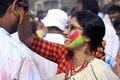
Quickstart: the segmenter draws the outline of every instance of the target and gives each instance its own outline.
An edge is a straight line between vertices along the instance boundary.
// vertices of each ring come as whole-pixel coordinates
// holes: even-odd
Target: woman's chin
[[[68,44],[64,44],[64,47],[68,49],[69,50],[73,49],[73,47]]]
[[[68,48],[68,45],[66,44],[63,45],[65,46],[63,47]]]

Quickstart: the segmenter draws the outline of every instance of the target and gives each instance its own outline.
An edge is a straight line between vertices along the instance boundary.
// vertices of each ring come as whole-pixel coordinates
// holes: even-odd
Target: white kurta
[[[105,48],[106,58],[107,59],[110,57],[112,57],[114,60],[116,56],[117,56],[119,47],[119,39],[117,35],[116,36],[116,32],[114,28],[113,27],[112,22],[111,24],[110,19],[108,15],[106,14],[103,19],[103,20],[105,24],[106,32],[105,33],[104,40],[106,40],[106,44]]]
[[[18,80],[41,80],[38,68],[34,58],[33,52],[22,43],[19,41],[18,41],[11,37],[11,36],[5,29],[1,28],[0,29],[0,80],[11,80],[15,79]]]
[[[101,60],[96,58],[94,60],[87,65],[87,67],[86,67],[81,71],[77,73],[74,75],[73,75],[68,79],[66,80],[120,80],[111,69],[108,64],[107,64]],[[63,74],[59,74],[53,77],[51,80],[64,80],[65,74],[61,73]]]
[[[40,56],[36,54],[35,54],[38,62],[41,75],[42,80],[51,80],[52,77],[56,74],[57,68],[57,64]],[[64,40],[65,40],[64,36],[60,34],[56,34],[48,33],[47,34],[44,38],[44,39],[49,41],[52,42],[62,44],[64,44]],[[46,76],[45,77],[45,75],[46,75]]]
[[[90,62],[86,68],[80,72],[73,76],[72,76],[70,80],[120,80],[111,69],[108,64],[107,64],[101,60],[96,58],[91,62]]]

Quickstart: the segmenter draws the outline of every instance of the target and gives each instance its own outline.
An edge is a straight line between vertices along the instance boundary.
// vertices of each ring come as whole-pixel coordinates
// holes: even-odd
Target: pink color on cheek
[[[84,37],[83,39],[82,35],[80,35],[78,31],[77,31],[73,33],[69,44],[71,47],[75,47],[74,46],[82,44],[84,41]]]
[[[74,41],[79,35],[79,32],[77,31],[72,34],[72,38],[71,38],[70,42]]]

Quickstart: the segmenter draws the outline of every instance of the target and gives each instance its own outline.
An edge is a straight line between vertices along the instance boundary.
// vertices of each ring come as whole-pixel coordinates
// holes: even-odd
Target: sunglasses
[[[68,30],[70,32],[73,30],[77,30],[78,29],[83,30],[83,28],[77,27],[72,25],[68,25],[67,27],[66,25],[64,30]]]

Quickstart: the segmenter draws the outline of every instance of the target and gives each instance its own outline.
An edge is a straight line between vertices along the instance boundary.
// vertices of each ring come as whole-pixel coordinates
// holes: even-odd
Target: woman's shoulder
[[[115,79],[113,80],[120,80],[118,78],[114,73],[110,67],[107,63],[99,59],[95,58],[89,65],[94,73],[94,75],[95,73],[97,77],[100,78],[102,79],[100,80],[105,80],[106,79],[111,80]]]
[[[96,69],[96,68],[100,68],[97,70],[103,69],[107,69],[105,68],[111,69],[109,65],[104,61],[100,59],[95,58],[90,64],[91,65]]]

